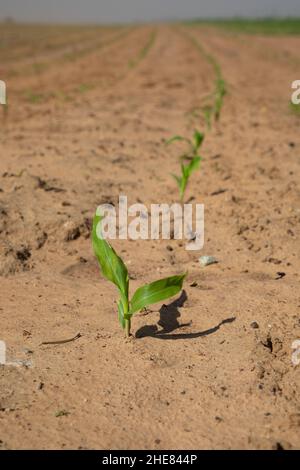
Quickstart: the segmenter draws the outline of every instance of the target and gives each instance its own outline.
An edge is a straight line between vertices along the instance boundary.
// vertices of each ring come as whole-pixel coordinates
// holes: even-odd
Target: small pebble
[[[258,323],[255,321],[254,321],[250,324],[251,328],[256,329],[260,328],[259,327]]]
[[[199,261],[202,267],[208,266],[209,265],[218,263],[217,259],[215,257],[211,256],[201,256],[199,259]]]

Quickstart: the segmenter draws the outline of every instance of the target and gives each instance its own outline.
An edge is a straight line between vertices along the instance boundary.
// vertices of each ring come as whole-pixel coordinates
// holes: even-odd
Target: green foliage
[[[129,279],[127,269],[121,258],[117,255],[115,251],[105,239],[101,238],[101,232],[97,234],[97,228],[98,222],[101,222],[101,216],[96,216],[94,220],[92,235],[92,238],[94,251],[99,263],[104,277],[105,277],[116,285],[120,293],[124,314],[128,313],[128,299]]]
[[[120,295],[120,299],[118,303],[118,316],[121,327],[125,330],[126,336],[130,336],[131,320],[132,315],[138,311],[152,304],[169,298],[177,294],[182,288],[185,274],[177,276],[168,277],[140,287],[134,294],[130,302],[129,297],[129,278],[127,268],[124,262],[117,254],[111,245],[102,237],[101,228],[101,216],[96,215],[93,220],[92,237],[93,248],[101,269],[103,276],[117,286]]]
[[[218,77],[216,83],[215,103],[214,108],[214,115],[216,120],[219,120],[221,112],[221,110],[223,106],[223,101],[224,97],[226,94],[226,87],[225,82],[222,77]]]
[[[181,159],[191,159],[196,156],[197,156],[199,150],[204,140],[205,136],[205,134],[195,130],[192,139],[189,139],[185,137],[178,135],[176,135],[171,138],[167,141],[166,140],[166,145],[169,145],[175,142],[185,142],[189,144],[189,148],[188,152],[181,155]]]
[[[203,111],[205,123],[208,130],[211,130],[211,122],[213,110],[212,106],[208,105],[203,107]]]
[[[298,104],[290,103],[290,109],[293,114],[300,116],[300,104]]]
[[[236,18],[232,19],[212,20],[196,20],[189,23],[190,24],[208,25],[220,27],[229,31],[241,33],[253,34],[276,35],[295,35],[300,34],[300,18],[267,18],[257,19]]]
[[[176,135],[174,136],[168,140],[166,141],[166,145],[169,145],[175,142],[180,142],[184,141],[190,144],[191,144],[191,143],[190,139],[188,139],[184,137],[179,135]]]
[[[152,304],[156,303],[169,298],[177,294],[181,289],[185,274],[170,277],[158,280],[151,283],[143,286],[137,289],[132,298],[130,305],[131,305],[130,310],[131,314],[133,314]]]
[[[196,130],[194,131],[193,142],[193,148],[194,154],[196,154],[201,146],[204,140],[205,136],[204,134]]]
[[[186,165],[183,163],[181,163],[181,176],[173,175],[172,175],[175,179],[179,188],[180,200],[183,201],[184,196],[187,185],[190,177],[193,172],[199,168],[201,159],[203,159],[199,156],[196,156],[191,159],[190,163]]]
[[[172,174],[173,178],[175,179],[179,189],[180,200],[183,201],[184,196],[185,192],[189,179],[191,175],[195,170],[199,168],[200,162],[203,158],[199,155],[198,155],[200,147],[201,147],[205,137],[205,134],[195,130],[192,139],[189,139],[179,135],[177,135],[168,140],[166,143],[168,145],[179,141],[188,143],[189,147],[188,151],[184,153],[180,156],[181,164],[181,175],[179,176]],[[189,164],[184,164],[184,161],[189,161]]]

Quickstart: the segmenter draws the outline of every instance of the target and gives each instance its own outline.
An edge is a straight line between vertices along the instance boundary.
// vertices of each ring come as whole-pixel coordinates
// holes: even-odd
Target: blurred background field
[[[255,34],[272,35],[296,35],[300,34],[300,18],[284,18],[280,19],[276,18],[252,19],[238,18],[231,18],[233,19],[193,20],[187,23],[192,24],[207,25],[220,27],[234,32]]]

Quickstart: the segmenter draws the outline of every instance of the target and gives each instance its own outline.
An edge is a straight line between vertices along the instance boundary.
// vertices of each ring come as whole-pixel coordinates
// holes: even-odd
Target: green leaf
[[[198,151],[198,150],[202,144],[204,140],[205,136],[204,134],[196,130],[195,129],[194,136],[195,150]]]
[[[92,237],[93,248],[103,274],[106,278],[117,286],[120,292],[122,300],[123,308],[126,312],[128,304],[128,292],[129,280],[127,268],[121,258],[116,253],[110,244],[104,239],[98,236],[99,234],[99,228],[98,224],[100,223],[103,217],[95,215],[93,222]],[[98,235],[97,232],[97,226],[98,228]],[[101,229],[100,234],[101,236]]]
[[[221,78],[218,78],[216,84],[216,93],[214,111],[216,121],[220,118],[220,114],[223,106],[223,99],[227,92],[226,87],[225,81]]]
[[[177,294],[182,289],[183,281],[186,275],[187,274],[183,274],[162,279],[143,286],[137,289],[132,298],[130,304],[130,313],[131,315],[145,307],[169,298]]]
[[[204,115],[204,119],[208,130],[212,129],[211,128],[211,117],[213,109],[210,107],[206,107],[203,109]]]
[[[193,172],[199,168],[200,162],[202,159],[203,158],[199,156],[195,156],[191,161],[188,166],[184,168],[186,168],[187,176],[189,177],[192,173]]]
[[[173,143],[174,142],[182,141],[186,141],[186,142],[190,143],[190,140],[182,136],[178,135],[177,135],[175,136],[174,136],[167,141],[166,140],[166,145],[169,145]]]
[[[226,86],[225,82],[222,78],[218,78],[217,81],[216,87],[217,89],[217,93],[222,97],[224,97],[226,94]]]
[[[180,197],[182,201],[184,196],[184,195],[188,182],[189,179],[191,175],[195,170],[199,168],[200,161],[202,160],[202,157],[198,156],[193,157],[189,164],[187,165],[182,164],[181,166],[182,176],[181,178],[178,178],[178,184],[180,193]]]
[[[172,174],[172,176],[176,181],[179,188],[180,188],[181,184],[182,178],[174,174]]]
[[[122,301],[119,301],[118,304],[118,316],[119,322],[122,328],[125,329],[125,323],[124,312],[123,308]]]

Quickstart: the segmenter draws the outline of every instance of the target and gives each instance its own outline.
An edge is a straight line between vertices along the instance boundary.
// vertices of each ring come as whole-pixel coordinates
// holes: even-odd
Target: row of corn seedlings
[[[120,298],[118,302],[118,316],[120,325],[125,332],[126,337],[130,337],[132,316],[137,312],[150,305],[167,299],[177,294],[182,288],[186,273],[161,279],[142,286],[137,289],[131,298],[129,294],[129,277],[127,268],[122,258],[118,255],[110,244],[102,237],[101,226],[102,216],[96,214],[93,221],[92,236],[93,249],[98,260],[103,276],[110,281],[115,284],[119,292]],[[199,169],[202,158],[199,152],[205,137],[204,133],[194,130],[192,138],[188,138],[181,135],[174,136],[166,142],[167,146],[176,142],[185,142],[187,145],[187,150],[180,155],[180,161],[181,175],[173,175],[178,186],[180,199],[182,203],[187,186],[192,173]],[[221,70],[219,66],[211,56],[207,56],[214,65],[217,78],[216,81],[216,88],[214,96],[214,103],[212,107],[204,110],[206,122],[211,126],[211,114],[214,114],[215,120],[219,120],[224,98],[226,92],[225,83],[222,77]],[[156,35],[153,33],[147,45],[143,50],[140,61],[152,46]]]
[[[62,90],[58,90],[45,93],[41,92],[37,93],[31,90],[25,90],[22,94],[23,98],[28,102],[32,104],[40,104],[52,98],[55,98],[60,101],[72,101],[72,96]],[[128,66],[129,70],[138,66],[148,53],[153,46],[156,38],[156,30],[152,30],[146,43],[139,51],[137,57],[129,61]],[[114,36],[108,40],[98,44],[98,48],[110,45],[116,42],[135,31],[135,28],[129,28]],[[82,94],[95,88],[96,84],[80,83],[75,89],[70,91]],[[9,110],[8,101],[7,99],[6,105],[3,105],[3,126],[8,120]],[[125,72],[116,79],[107,83],[106,86],[110,86],[124,79],[127,75],[128,71]],[[92,49],[86,49],[79,51],[77,57],[72,57],[72,61],[84,54],[90,52],[95,49],[95,45]],[[41,71],[40,64],[36,63],[34,69],[39,80],[41,80]],[[39,88],[42,88],[42,81]],[[46,64],[45,68],[49,66]],[[59,60],[65,60],[63,58]],[[103,83],[102,86],[104,88]]]
[[[130,68],[134,68],[136,66],[146,57],[150,50],[154,45],[157,33],[154,29],[151,33],[149,38],[147,42],[140,51],[136,59],[134,60],[129,61],[129,66]]]
[[[215,86],[213,92],[205,97],[203,106],[193,109],[193,114],[197,116],[197,112],[200,108],[200,110],[203,114],[204,120],[206,124],[207,129],[210,130],[211,129],[213,118],[215,121],[219,121],[224,100],[224,98],[227,92],[226,83],[223,77],[221,67],[215,57],[206,51],[206,50],[202,45],[195,37],[190,34],[185,30],[180,29],[176,28],[176,31],[188,39],[193,45],[206,59],[210,63],[213,68],[215,75]]]
[[[168,145],[174,142],[183,141],[188,144],[187,152],[180,155],[180,161],[181,175],[172,175],[176,181],[179,191],[180,201],[183,202],[185,191],[192,173],[199,169],[202,157],[199,153],[200,148],[205,138],[205,134],[195,129],[193,135],[192,139],[177,135],[167,141],[167,145]],[[216,121],[219,121],[223,105],[223,101],[226,94],[226,85],[222,75],[221,67],[214,57],[210,54],[206,52],[200,43],[192,36],[187,33],[180,30],[180,33],[184,34],[205,57],[213,67],[216,76],[214,92],[207,97],[209,100],[202,109],[205,123],[208,130],[211,130],[212,120],[212,115]]]

